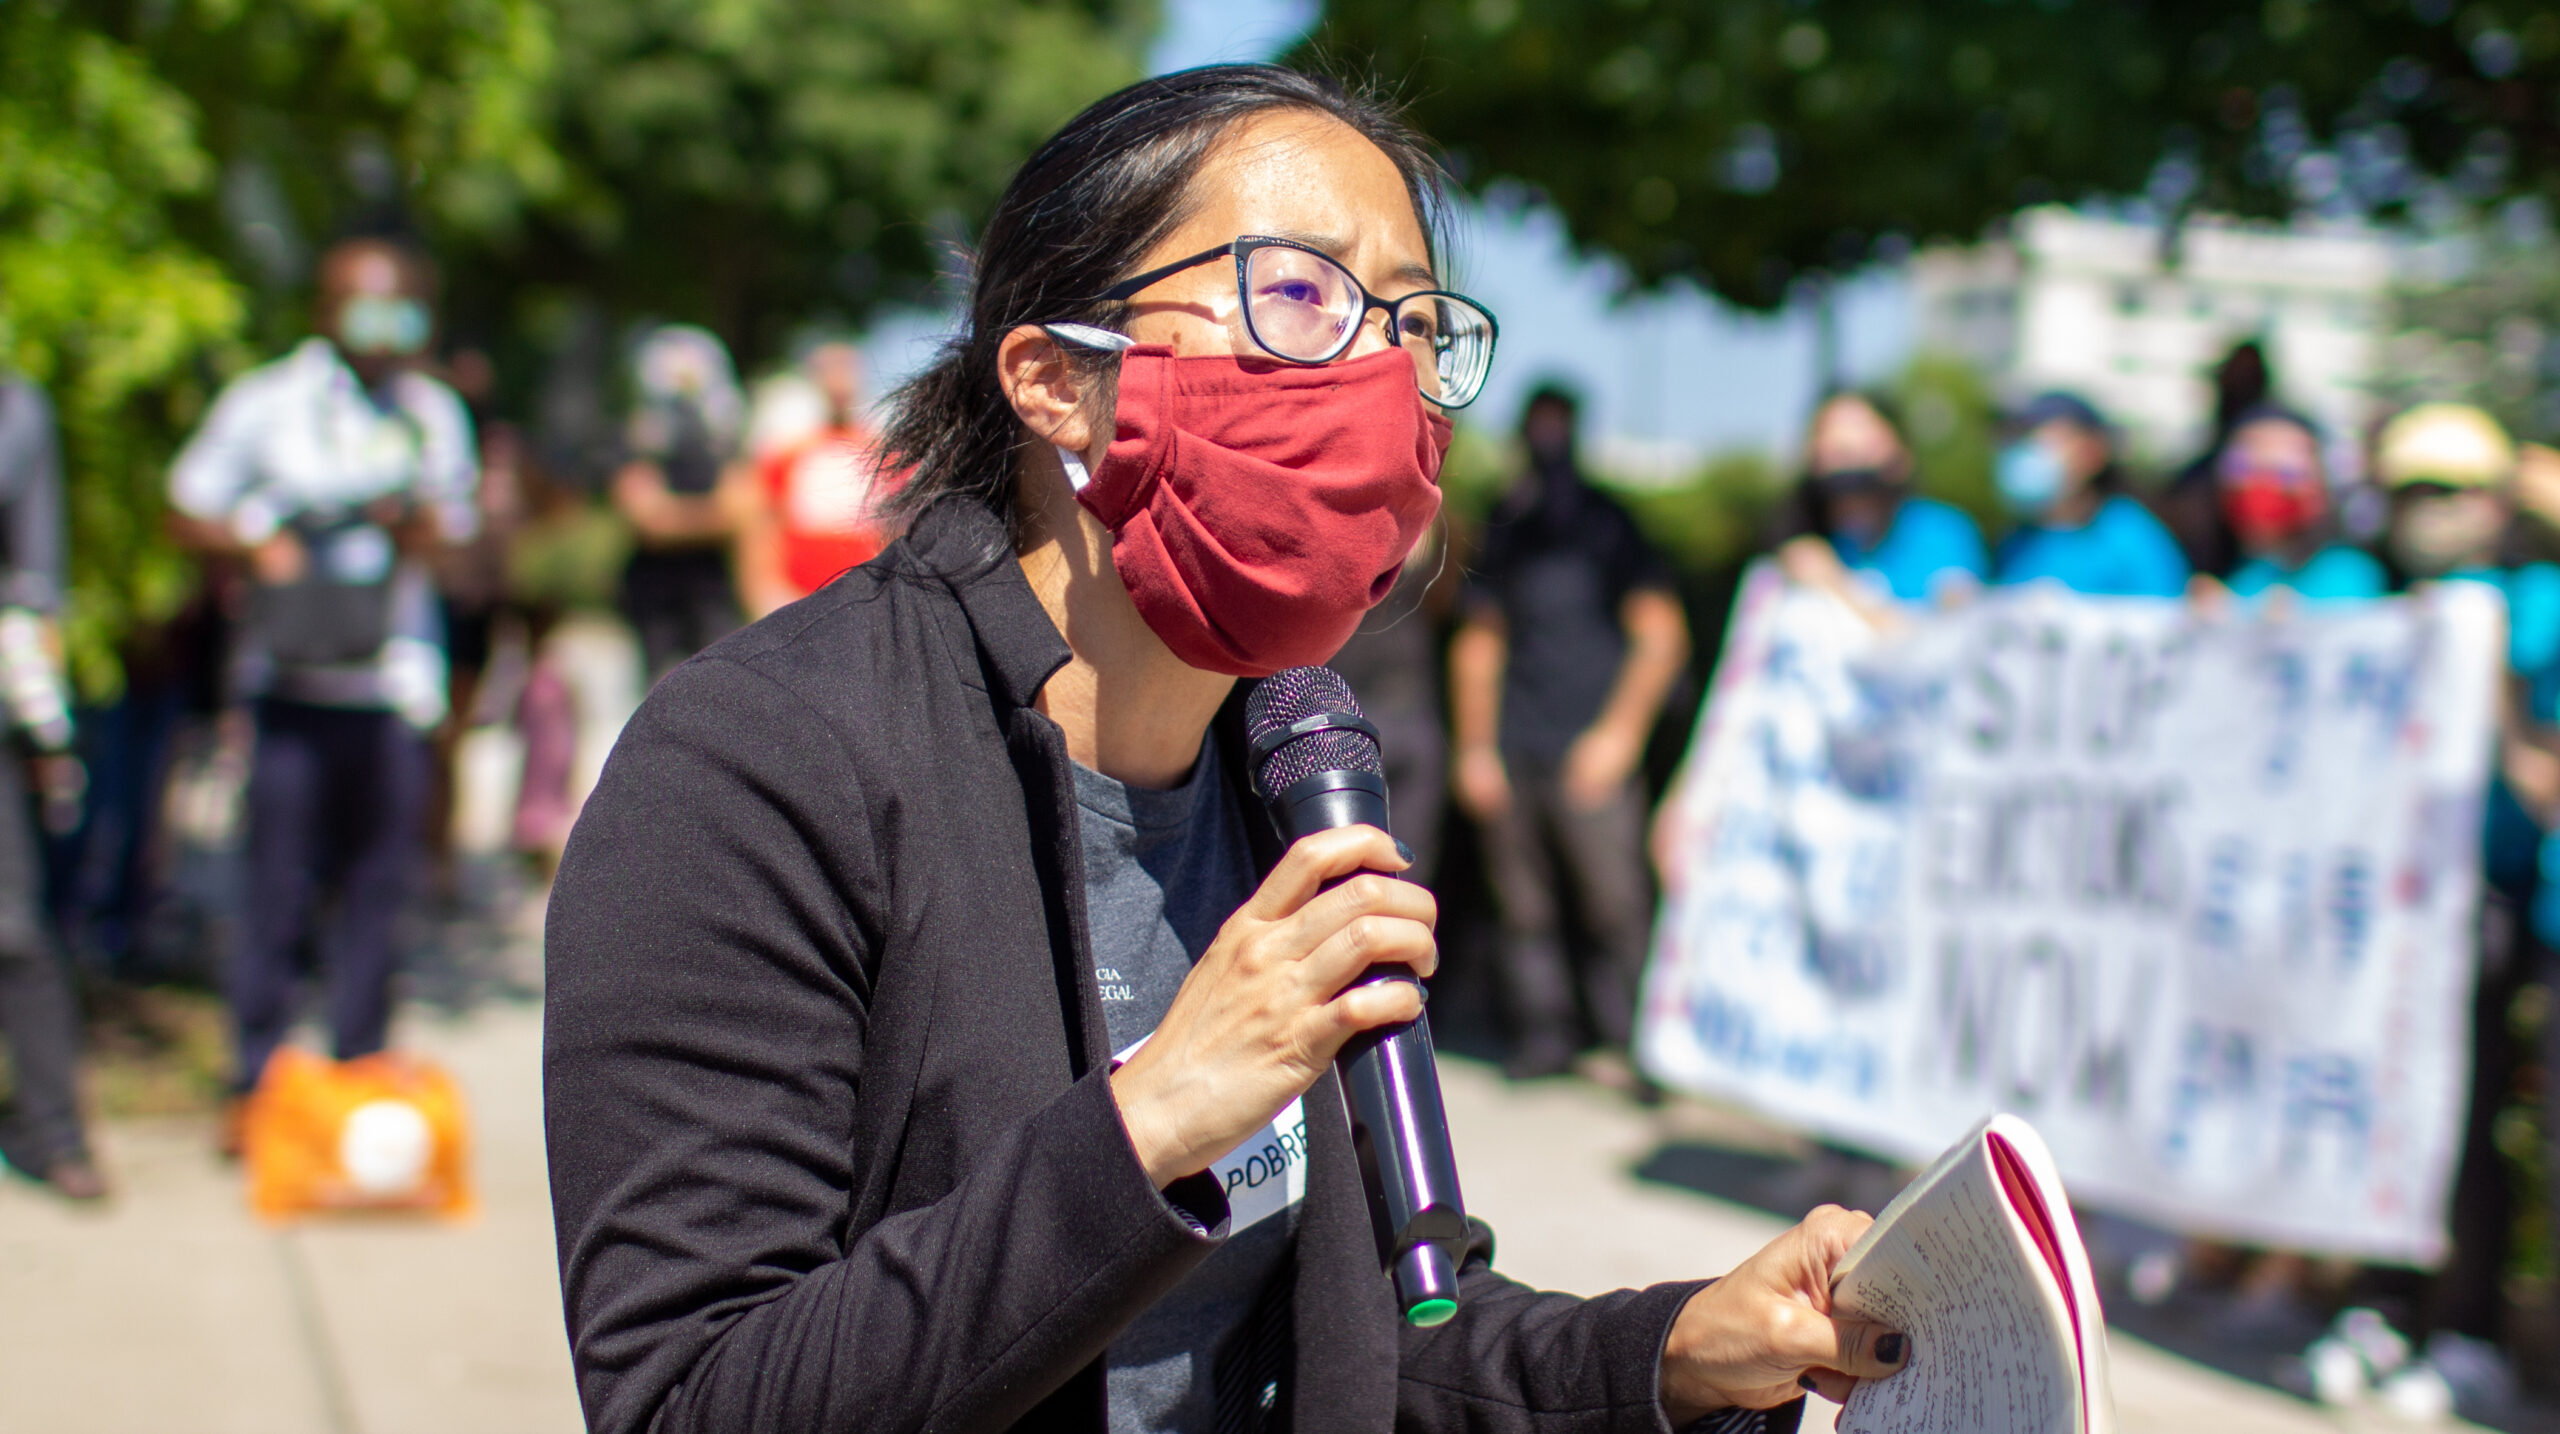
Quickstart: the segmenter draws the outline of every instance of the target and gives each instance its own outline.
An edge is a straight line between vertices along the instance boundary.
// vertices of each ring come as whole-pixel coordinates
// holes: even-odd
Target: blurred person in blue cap
[[[1835,587],[1845,577],[1867,593],[1907,603],[1937,600],[1970,590],[1988,579],[1990,568],[1984,541],[1973,519],[1953,506],[1914,493],[1914,460],[1891,402],[1877,394],[1841,390],[1826,396],[1815,408],[1805,440],[1805,472],[1783,504],[1774,534],[1781,566],[1797,581]]]
[[[2281,590],[2307,602],[2350,601],[2381,597],[2389,588],[2389,577],[2378,559],[2338,536],[2319,430],[2308,417],[2279,405],[2262,405],[2241,416],[2225,439],[2212,467],[2221,514],[2239,555],[2226,585],[2232,594],[2248,600]]]
[[[649,332],[632,359],[638,401],[626,427],[624,459],[610,489],[615,507],[633,527],[637,542],[622,582],[621,607],[640,639],[650,682],[744,623],[732,562],[731,540],[738,528],[737,486],[723,487],[730,467],[739,457],[746,416],[745,397],[727,349],[713,333],[692,325],[668,324]]]
[[[0,372],[0,706],[18,737],[0,757],[0,1039],[6,1046],[11,1090],[0,1112],[0,1155],[8,1165],[74,1200],[99,1200],[107,1189],[87,1147],[75,1084],[80,1022],[58,948],[43,922],[39,894],[42,871],[33,787],[41,796],[49,827],[60,831],[77,818],[85,776],[71,751],[72,723],[55,619],[66,582],[66,549],[60,452],[52,408],[42,388]]]
[[[248,837],[244,922],[226,980],[236,1028],[237,1061],[221,1144],[237,1154],[244,1099],[293,1022],[300,955],[326,912],[316,945],[327,980],[335,1056],[352,1060],[385,1045],[396,956],[392,929],[417,865],[433,769],[427,735],[447,715],[447,657],[427,558],[476,532],[478,468],[470,418],[456,392],[421,370],[433,331],[432,270],[422,255],[381,237],[341,241],[322,258],[313,338],[228,385],[174,462],[169,479],[173,533],[197,551],[245,568],[251,594],[232,679],[236,696],[251,701],[258,734],[246,796]]]
[[[1994,476],[1999,496],[2021,524],[1999,544],[1994,561],[1995,580],[2003,586],[2050,580],[2085,595],[2177,597],[2185,591],[2190,568],[2172,535],[2142,504],[2122,492],[2112,427],[2086,399],[2059,390],[2036,397],[2014,419],[2015,438],[1997,455]]]

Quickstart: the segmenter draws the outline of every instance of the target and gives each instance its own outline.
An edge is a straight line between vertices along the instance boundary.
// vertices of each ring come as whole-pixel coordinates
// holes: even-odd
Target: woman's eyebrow
[[[1264,231],[1265,237],[1280,239],[1318,251],[1349,267],[1347,252],[1351,246],[1349,241],[1339,236],[1278,228]],[[1428,264],[1409,261],[1391,271],[1391,278],[1412,283],[1423,288],[1433,288],[1436,283],[1436,276]]]

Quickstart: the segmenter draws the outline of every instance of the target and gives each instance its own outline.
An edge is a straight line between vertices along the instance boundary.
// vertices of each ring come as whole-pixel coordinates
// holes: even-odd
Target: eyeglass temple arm
[[[1138,274],[1116,284],[1087,302],[1110,302],[1124,300],[1166,277],[1232,254],[1237,245],[1232,241],[1200,253]]]
[[[1096,326],[1066,322],[1056,322],[1040,325],[1043,330],[1058,340],[1088,348],[1112,352],[1124,352],[1136,346],[1136,340],[1130,336]]]

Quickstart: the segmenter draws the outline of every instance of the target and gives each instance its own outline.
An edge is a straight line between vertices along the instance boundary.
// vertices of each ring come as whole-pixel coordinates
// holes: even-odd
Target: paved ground
[[[123,1123],[105,1132],[105,1152],[123,1193],[105,1212],[70,1211],[17,1182],[0,1188],[0,1429],[80,1434],[561,1434],[579,1429],[559,1319],[540,1147],[537,1011],[529,1004],[495,1002],[466,1019],[407,1016],[402,1038],[450,1063],[475,1100],[483,1212],[464,1225],[347,1219],[273,1230],[242,1211],[235,1178],[209,1157],[209,1130],[199,1122]],[[1503,1267],[1528,1282],[1579,1293],[1722,1270],[1781,1228],[1763,1213],[1633,1177],[1628,1172],[1667,1139],[1766,1146],[1769,1133],[1694,1105],[1644,1113],[1594,1087],[1568,1081],[1516,1090],[1473,1063],[1449,1062],[1445,1077],[1471,1204],[1501,1231]],[[2116,1383],[2125,1434],[2287,1434],[2353,1427],[2267,1390],[2231,1381],[2120,1336],[2114,1343]]]
[[[121,1190],[113,1208],[95,1213],[67,1209],[17,1181],[0,1190],[0,1429],[76,1434],[534,1434],[580,1429],[560,1322],[540,1138],[538,1012],[522,1005],[490,1007],[463,1024],[407,1019],[404,1037],[450,1063],[474,1099],[482,1212],[465,1224],[348,1219],[270,1229],[244,1212],[235,1174],[212,1158],[210,1124],[189,1120],[118,1124],[105,1131],[105,1157]]]

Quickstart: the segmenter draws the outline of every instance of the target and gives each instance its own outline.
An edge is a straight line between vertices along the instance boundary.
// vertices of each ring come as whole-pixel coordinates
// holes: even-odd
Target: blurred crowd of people
[[[819,341],[751,392],[718,337],[685,324],[650,328],[629,350],[622,428],[609,460],[564,472],[491,408],[488,361],[439,344],[434,267],[400,242],[341,242],[321,263],[310,337],[224,387],[169,470],[170,531],[204,571],[198,599],[129,644],[123,697],[74,720],[55,622],[64,594],[63,482],[43,395],[23,382],[0,387],[0,688],[27,762],[0,762],[0,1021],[14,1077],[0,1156],[72,1198],[104,1194],[73,1096],[78,1023],[64,966],[152,976],[145,931],[170,882],[168,846],[235,808],[232,921],[189,928],[227,998],[235,1040],[224,1148],[236,1152],[243,1099],[315,990],[338,1059],[378,1051],[386,1040],[404,909],[450,893],[465,734],[504,726],[521,754],[504,841],[538,868],[555,861],[610,737],[644,686],[707,645],[866,561],[893,535],[876,514],[900,476],[879,463],[858,349]],[[1961,602],[1986,586],[2049,582],[2082,594],[2183,599],[2204,609],[2364,601],[2437,581],[2492,584],[2510,610],[2510,680],[2487,830],[2474,1094],[2455,1207],[2457,1259],[2430,1287],[2399,1291],[2411,1327],[2495,1346],[2516,1199],[2490,1128],[2523,1070],[2548,1063],[2522,1046],[2509,1013],[2560,943],[2560,581],[2544,512],[2560,456],[2519,446],[2482,410],[2438,402],[2402,412],[2356,443],[2281,403],[2262,356],[2246,344],[2224,363],[2212,443],[2146,500],[2129,481],[2116,428],[2084,397],[2048,392],[2007,415],[1992,477],[2007,527],[1993,543],[1967,511],[1928,495],[1895,405],[1876,392],[1836,391],[1817,404],[1765,545],[1784,573],[1876,612]],[[1477,899],[1510,1075],[1533,1079],[1601,1060],[1641,1096],[1627,1053],[1654,909],[1646,754],[1691,665],[1692,590],[1581,464],[1576,396],[1550,385],[1524,404],[1516,478],[1481,525],[1435,524],[1337,662],[1381,730],[1413,877]],[[2316,1284],[2304,1261],[2195,1247],[2162,1279],[2225,1279],[2246,1297],[2301,1302]],[[2363,456],[2352,484],[2332,470],[2350,448]]]
[[[2390,416],[2367,435],[2334,435],[2278,399],[2262,353],[2243,344],[2217,370],[2220,403],[2211,443],[2147,503],[2127,487],[2114,426],[2080,395],[2043,393],[2008,417],[1993,476],[2010,530],[1989,546],[1969,516],[1919,493],[1911,450],[1891,403],[1879,395],[1839,392],[1818,405],[1806,439],[1804,469],[1772,536],[1778,560],[1793,580],[1829,588],[1888,624],[1897,605],[1961,603],[1984,586],[2048,582],[2081,594],[2184,599],[2209,618],[2240,608],[2309,608],[2377,599],[2442,583],[2481,583],[2499,591],[2507,611],[2507,674],[2480,848],[2485,887],[2478,928],[2470,1095],[2451,1207],[2453,1257],[2431,1277],[2202,1244],[2150,1251],[2129,1273],[2136,1299],[2164,1300],[2182,1284],[2220,1289],[2239,1337],[2310,1326],[2345,1308],[2297,1366],[2303,1391],[2343,1403],[2378,1381],[2388,1402],[2414,1413],[2500,1413],[2517,1388],[2504,1354],[2506,1289],[2523,1201],[2540,1199],[2560,1154],[2545,1128],[2522,1177],[2497,1141],[2500,1118],[2554,1070],[2551,1029],[2528,1020],[2560,939],[2560,585],[2560,514],[2547,500],[2560,454],[2516,442],[2489,413],[2467,404],[2429,401]],[[2343,452],[2361,475],[2349,483],[2336,470]]]
[[[503,842],[540,870],[555,862],[595,768],[643,685],[723,635],[871,557],[886,538],[873,509],[896,483],[876,466],[857,349],[819,341],[750,396],[718,338],[690,325],[659,325],[639,337],[628,358],[626,418],[611,458],[590,472],[546,470],[520,429],[489,411],[490,365],[476,350],[440,348],[434,265],[396,238],[341,241],[320,262],[309,337],[223,387],[169,467],[166,522],[202,573],[194,601],[127,644],[123,695],[98,710],[71,701],[57,620],[65,588],[63,477],[49,406],[31,384],[0,385],[0,689],[25,760],[0,762],[0,1023],[12,1074],[0,1158],[74,1200],[108,1193],[83,1128],[76,1086],[79,1023],[70,973],[143,980],[178,974],[217,982],[231,1015],[232,1052],[220,1145],[237,1155],[249,1091],[306,1006],[317,1009],[340,1061],[383,1049],[411,911],[457,898],[455,826],[465,734],[494,725],[510,730],[522,757]],[[222,873],[191,892],[177,851],[190,843],[228,849]],[[171,931],[170,906],[193,906]]]

